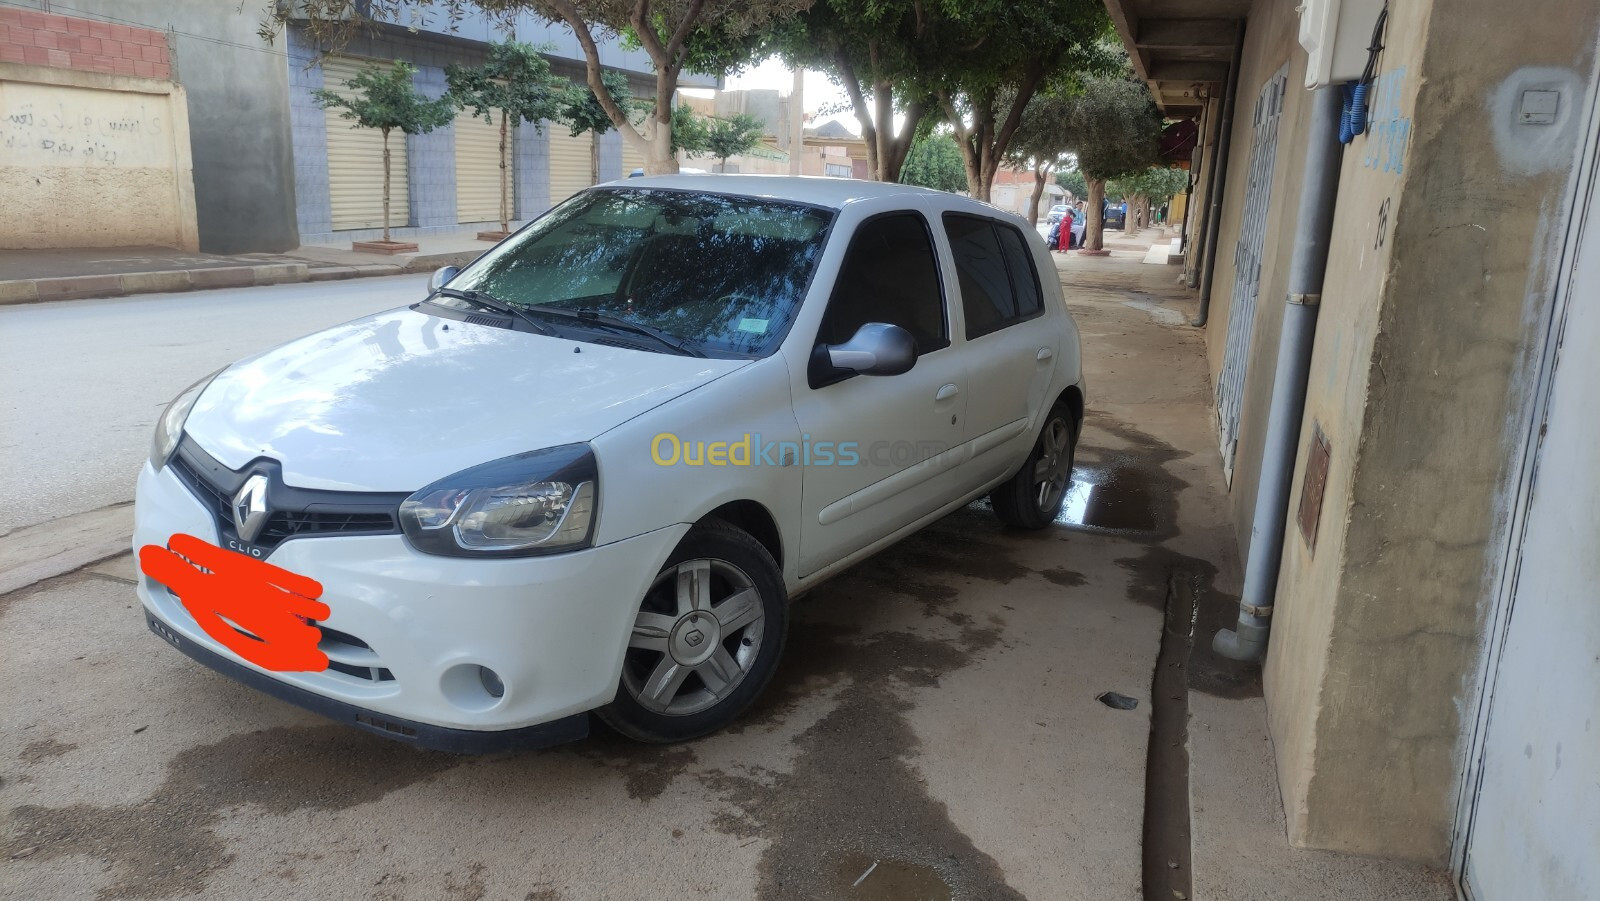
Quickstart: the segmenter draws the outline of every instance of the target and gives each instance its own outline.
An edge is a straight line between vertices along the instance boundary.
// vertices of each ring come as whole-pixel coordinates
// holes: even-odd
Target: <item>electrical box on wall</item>
[[[1375,26],[1385,4],[1384,0],[1301,0],[1298,41],[1309,55],[1305,86],[1310,89],[1357,80],[1363,75]]]

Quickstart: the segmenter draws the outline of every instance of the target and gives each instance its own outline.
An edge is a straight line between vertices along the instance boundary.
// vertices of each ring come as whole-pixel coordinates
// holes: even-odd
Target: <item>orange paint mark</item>
[[[244,659],[270,671],[326,671],[329,659],[317,647],[322,633],[307,620],[325,620],[331,613],[329,606],[317,600],[324,590],[319,582],[265,562],[223,549],[188,534],[175,534],[166,549],[151,544],[139,549],[141,571],[170,589],[206,633]],[[240,633],[247,630],[254,638]]]

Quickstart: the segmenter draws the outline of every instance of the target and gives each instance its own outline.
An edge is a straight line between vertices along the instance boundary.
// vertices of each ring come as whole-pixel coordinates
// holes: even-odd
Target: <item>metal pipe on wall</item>
[[[1190,325],[1201,328],[1207,324],[1216,256],[1226,172],[1230,159],[1231,135],[1246,26],[1244,19],[1237,23],[1237,35],[1230,63],[1212,169],[1208,179],[1207,197],[1208,211],[1205,227],[1200,305],[1197,315]]]
[[[1221,630],[1214,636],[1213,647],[1221,656],[1244,661],[1259,661],[1265,656],[1289,512],[1289,496],[1298,451],[1312,351],[1337,197],[1343,146],[1339,142],[1339,126],[1342,110],[1343,86],[1329,86],[1314,91],[1304,174],[1288,279],[1286,303],[1275,368],[1264,447],[1237,625],[1233,630]]]

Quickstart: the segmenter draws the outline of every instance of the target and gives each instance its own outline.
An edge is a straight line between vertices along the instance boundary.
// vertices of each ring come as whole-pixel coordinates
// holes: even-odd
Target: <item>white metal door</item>
[[[457,222],[468,223],[499,222],[501,207],[500,130],[499,119],[502,113],[495,111],[495,124],[490,124],[465,109],[454,119]],[[513,161],[512,148],[508,146],[507,164]],[[515,129],[506,134],[508,142],[514,141]],[[513,189],[508,180],[508,193]]]
[[[555,205],[594,183],[591,177],[593,136],[589,131],[577,137],[572,137],[568,127],[557,123],[546,123],[545,127],[549,137],[549,159],[550,203]]]
[[[621,168],[621,177],[625,179],[636,169],[643,170],[646,161],[643,153],[634,147],[626,137],[622,135]]]
[[[1228,312],[1228,332],[1223,367],[1216,389],[1222,457],[1226,476],[1231,481],[1243,394],[1260,283],[1265,232],[1274,175],[1279,121],[1282,114],[1289,70],[1286,63],[1264,86],[1254,108],[1254,128],[1249,175],[1242,221],[1235,253],[1235,279]]]
[[[330,108],[325,111],[332,225],[335,230],[374,229],[383,226],[383,137],[377,129],[351,127],[354,123],[342,117],[340,109]],[[391,158],[390,227],[409,225],[408,171],[405,133],[391,132],[388,143]],[[391,66],[387,61],[328,56],[322,62],[325,87],[341,95],[351,95],[346,83],[364,68]]]
[[[1470,810],[1463,862],[1463,886],[1474,901],[1600,898],[1600,588],[1600,416],[1593,389],[1600,380],[1600,274],[1600,193],[1591,140],[1587,187],[1576,203],[1566,283],[1560,288],[1539,406],[1530,434],[1530,453],[1514,532],[1516,548],[1491,652],[1485,716],[1481,720],[1481,756],[1468,800]]]

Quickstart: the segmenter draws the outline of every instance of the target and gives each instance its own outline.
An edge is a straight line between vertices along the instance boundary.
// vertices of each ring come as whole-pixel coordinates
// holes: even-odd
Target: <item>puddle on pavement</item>
[[[838,897],[879,901],[950,901],[952,894],[951,888],[933,868],[892,858],[876,858],[863,854],[852,852],[841,856],[834,869],[835,888]]]
[[[1124,466],[1079,465],[1073,469],[1072,480],[1056,522],[1068,527],[1107,532],[1152,532],[1157,526],[1149,477],[1146,473]]]

